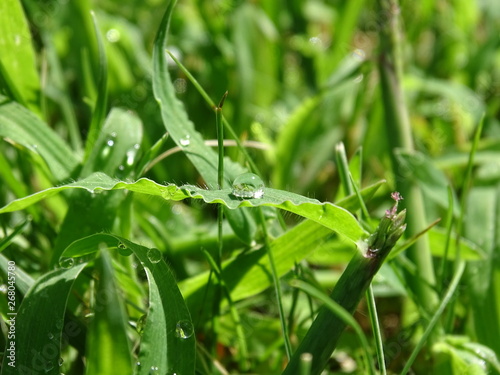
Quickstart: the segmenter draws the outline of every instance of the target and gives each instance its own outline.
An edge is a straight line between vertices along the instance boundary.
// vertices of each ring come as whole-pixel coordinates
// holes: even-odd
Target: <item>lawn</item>
[[[0,1],[0,374],[136,375],[244,374],[281,375],[357,374],[500,374],[500,5],[493,1],[301,0],[180,0],[176,1],[8,0]]]

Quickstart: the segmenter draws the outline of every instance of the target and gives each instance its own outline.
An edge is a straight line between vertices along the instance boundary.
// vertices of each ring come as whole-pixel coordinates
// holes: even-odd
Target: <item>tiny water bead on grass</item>
[[[263,197],[264,193],[264,189],[265,185],[260,177],[252,173],[246,173],[239,176],[233,181],[232,188],[232,193],[235,197],[242,198],[252,198],[259,199]]]
[[[148,259],[153,263],[158,263],[160,262],[162,258],[162,254],[161,253],[158,249],[152,248],[148,251],[147,255]]]

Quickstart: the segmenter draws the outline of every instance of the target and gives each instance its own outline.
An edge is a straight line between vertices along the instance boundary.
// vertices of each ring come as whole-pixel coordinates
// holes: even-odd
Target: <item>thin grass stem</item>
[[[432,317],[423,334],[420,340],[414,349],[411,355],[407,361],[401,373],[401,375],[407,374],[411,367],[418,354],[426,342],[433,330],[435,325],[437,324],[445,308],[450,301],[456,289],[465,269],[465,261],[460,261],[457,267],[455,274],[447,291],[435,313]]]
[[[281,286],[273,255],[269,245],[268,235],[265,218],[263,213],[261,207],[258,207],[259,218],[261,224],[264,237],[264,245],[269,259],[271,270],[277,301],[279,311],[280,321],[282,331],[284,338],[285,350],[289,361],[292,355],[292,350],[288,329],[286,322],[286,318],[283,305],[282,298],[282,293]]]

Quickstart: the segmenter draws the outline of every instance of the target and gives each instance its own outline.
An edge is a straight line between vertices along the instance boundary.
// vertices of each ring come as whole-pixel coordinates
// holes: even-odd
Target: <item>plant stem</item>
[[[290,360],[292,353],[291,345],[283,307],[281,286],[273,255],[270,247],[265,219],[264,215],[262,211],[261,207],[258,207],[259,216],[262,227],[264,238],[264,245],[266,249],[268,256],[271,269],[275,290],[279,312],[280,320],[281,327],[284,338],[285,349],[287,357]]]
[[[386,375],[387,373],[385,365],[385,361],[383,345],[382,337],[379,324],[373,288],[371,283],[366,293],[366,297],[369,317],[371,323],[375,341],[377,358],[380,372],[381,375]]]
[[[399,148],[410,151],[414,151],[414,145],[409,117],[401,84],[402,65],[400,33],[398,22],[399,6],[397,0],[379,0],[380,13],[386,15],[387,21],[380,30],[380,39],[382,44],[379,65],[383,102],[385,113],[385,121],[390,145],[392,150]],[[417,302],[428,312],[434,311],[438,303],[438,297],[432,287],[436,284],[430,248],[427,236],[422,236],[408,251],[408,256],[416,265],[420,278],[427,282],[422,282],[418,279],[409,277],[407,281],[417,298]],[[422,193],[417,185],[406,177],[400,175],[401,166],[393,151],[391,152],[394,173],[396,178],[397,189],[404,196],[408,212],[407,221],[408,225],[407,234],[410,238],[420,232],[426,225],[426,218]]]

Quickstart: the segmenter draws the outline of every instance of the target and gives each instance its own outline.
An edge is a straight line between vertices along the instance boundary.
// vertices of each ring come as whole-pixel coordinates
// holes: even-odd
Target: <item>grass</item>
[[[400,2],[395,0],[361,1],[212,1],[126,2],[117,7],[113,1],[15,1],[0,4],[0,44],[6,52],[0,56],[0,256],[1,374],[301,374],[500,374],[500,288],[499,275],[500,149],[498,39],[500,7],[493,2]],[[234,195],[233,180],[250,171],[266,184],[256,197]]]

